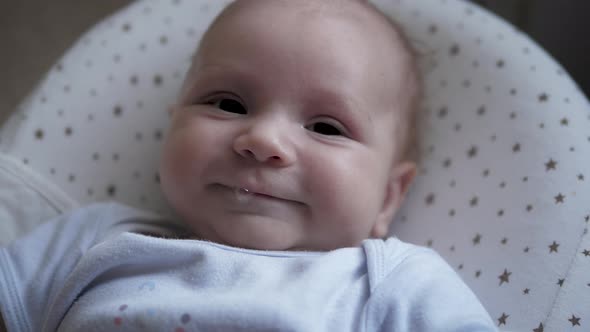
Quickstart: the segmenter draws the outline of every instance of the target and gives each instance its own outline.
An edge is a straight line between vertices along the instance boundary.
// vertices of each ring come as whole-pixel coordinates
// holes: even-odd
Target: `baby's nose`
[[[267,163],[277,167],[284,167],[293,163],[295,159],[295,153],[291,142],[286,138],[287,133],[284,127],[277,123],[268,122],[258,122],[248,128],[242,133],[235,138],[233,146],[234,151],[244,158],[255,160],[262,163]]]

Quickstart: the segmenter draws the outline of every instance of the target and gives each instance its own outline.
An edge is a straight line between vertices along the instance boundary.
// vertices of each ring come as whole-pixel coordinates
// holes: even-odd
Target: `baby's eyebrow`
[[[196,68],[196,70],[199,74],[208,78],[212,76],[215,77],[231,77],[231,78],[252,80],[259,84],[258,79],[254,72],[236,64],[226,63],[217,63],[213,64],[203,64]]]
[[[243,70],[238,66],[230,64],[218,63],[214,63],[212,64],[202,64],[190,69],[189,78],[185,83],[186,85],[183,89],[187,98],[191,98],[198,88],[203,88],[203,84],[207,84],[207,88],[212,83],[218,81],[222,81],[226,87],[233,85],[237,86],[247,81],[248,86],[255,89],[261,87],[262,83],[258,77],[247,70]]]

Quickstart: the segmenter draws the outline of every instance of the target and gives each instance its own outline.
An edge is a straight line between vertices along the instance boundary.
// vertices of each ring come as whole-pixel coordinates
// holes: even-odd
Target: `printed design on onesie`
[[[132,324],[142,329],[147,329],[151,326],[147,323],[148,321],[161,320],[164,313],[154,308],[148,308],[138,313],[134,313],[135,318],[131,319],[126,319],[126,314],[132,310],[128,304],[124,303],[117,308],[117,313],[113,319],[113,324],[115,327],[125,329],[125,324]],[[185,326],[191,322],[192,316],[188,313],[183,313],[179,319],[180,324],[174,329],[174,332],[186,332]],[[145,293],[153,292],[157,287],[154,281],[149,280],[142,283],[137,287],[138,291]]]

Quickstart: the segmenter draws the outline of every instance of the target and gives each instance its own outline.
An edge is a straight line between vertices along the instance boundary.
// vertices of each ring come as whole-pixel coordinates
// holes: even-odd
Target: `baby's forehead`
[[[402,34],[395,24],[375,8],[359,0],[239,0],[230,4],[213,23],[203,38],[196,59],[199,53],[209,53],[208,46],[224,44],[229,35],[263,36],[267,29],[279,29],[286,32],[282,36],[294,39],[302,31],[311,35],[322,35],[325,28],[335,35],[327,35],[326,43],[342,40],[353,43],[355,55],[345,52],[330,54],[331,59],[327,62],[328,66],[361,53],[361,61],[364,68],[360,69],[360,75],[370,76],[370,84],[375,84],[375,88],[371,91],[391,98],[392,91],[400,91],[396,99],[402,98],[405,90],[403,82],[412,66],[407,64],[413,61],[411,51]],[[308,39],[299,40],[300,49],[306,48]],[[234,52],[235,48],[223,47],[224,53]],[[335,18],[338,22],[336,28],[328,26]],[[219,56],[219,52],[212,52],[213,60]]]
[[[382,61],[375,61],[372,67],[391,67],[382,69],[383,76],[389,71],[407,68],[407,60],[412,57],[411,50],[402,33],[395,23],[373,6],[361,0],[237,0],[230,4],[213,23],[203,37],[199,46],[200,50],[207,48],[209,39],[214,39],[218,42],[223,42],[228,33],[245,35],[252,26],[250,22],[269,22],[263,29],[280,29],[287,32],[286,38],[295,37],[300,30],[310,34],[320,34],[330,22],[338,21],[342,24],[331,33],[342,35],[347,34],[362,36],[358,38],[347,38],[351,41],[356,40],[356,47],[360,49],[365,48],[367,53],[378,54]],[[347,55],[334,53],[334,57]],[[226,33],[209,33],[220,30]],[[340,37],[334,36],[329,42]],[[289,24],[293,19],[297,24]],[[287,19],[281,21],[282,16]]]

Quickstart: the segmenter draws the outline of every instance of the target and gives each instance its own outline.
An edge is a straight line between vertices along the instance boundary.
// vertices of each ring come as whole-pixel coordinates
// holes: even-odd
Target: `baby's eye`
[[[247,110],[246,110],[245,106],[242,105],[242,103],[236,100],[227,98],[220,98],[207,103],[209,104],[219,108],[220,109],[226,112],[240,114],[247,114]]]
[[[324,122],[317,122],[310,125],[306,126],[306,129],[313,131],[322,135],[331,136],[340,136],[344,135],[342,130],[341,130],[334,125]]]

